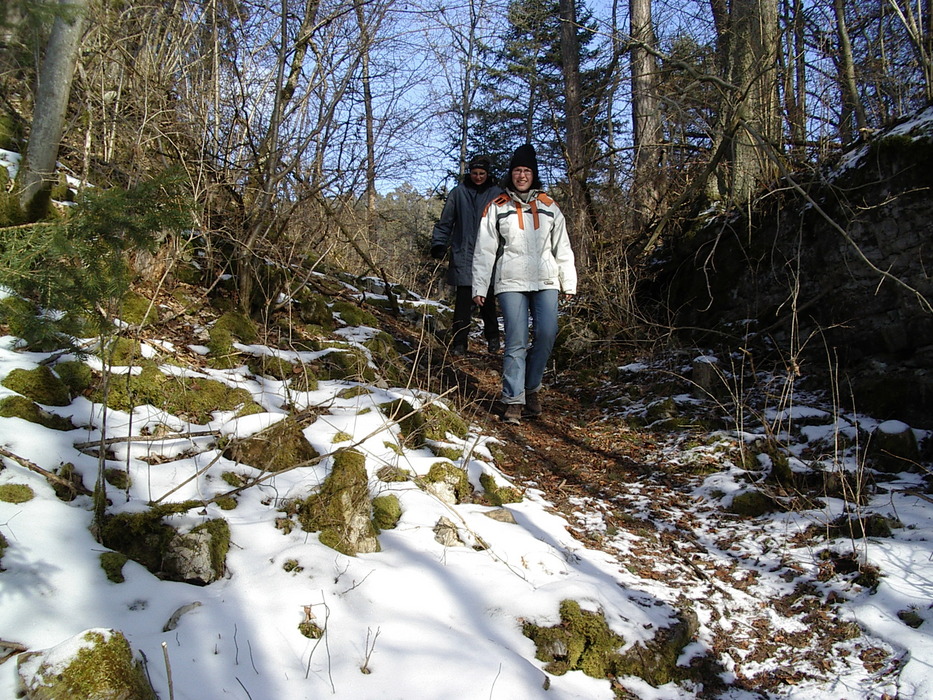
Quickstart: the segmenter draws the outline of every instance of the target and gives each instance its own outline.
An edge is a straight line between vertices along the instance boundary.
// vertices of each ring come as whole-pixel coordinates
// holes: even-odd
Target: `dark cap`
[[[535,150],[531,144],[524,144],[516,149],[511,159],[509,166],[509,172],[518,167],[525,167],[531,169],[537,178],[538,172],[538,165]]]
[[[477,156],[470,161],[468,167],[468,171],[471,171],[475,169],[481,169],[487,172],[491,172],[491,163],[488,157],[484,156]]]

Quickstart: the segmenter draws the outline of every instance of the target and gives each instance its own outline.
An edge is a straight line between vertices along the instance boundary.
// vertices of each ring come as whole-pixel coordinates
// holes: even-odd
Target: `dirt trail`
[[[453,358],[450,369],[468,391],[465,413],[485,431],[503,439],[496,465],[519,485],[537,488],[569,520],[571,532],[588,547],[601,549],[618,559],[621,583],[673,605],[692,609],[701,619],[699,638],[707,653],[699,672],[705,688],[697,697],[715,697],[729,687],[775,697],[804,682],[823,684],[828,691],[841,677],[884,688],[899,666],[893,649],[864,636],[839,605],[838,596],[820,585],[827,571],[809,569],[793,556],[791,542],[778,542],[766,523],[734,515],[693,494],[706,475],[724,467],[711,459],[708,468],[678,464],[677,435],[654,434],[630,427],[622,418],[605,413],[567,376],[562,376],[543,392],[544,415],[516,426],[501,422],[496,402],[500,389],[501,356],[470,352],[466,358]]]

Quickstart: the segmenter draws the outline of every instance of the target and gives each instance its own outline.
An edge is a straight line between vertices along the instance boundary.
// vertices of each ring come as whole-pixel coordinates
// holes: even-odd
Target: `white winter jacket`
[[[563,215],[556,203],[544,192],[532,190],[527,203],[521,201],[515,193],[508,191],[498,196],[486,207],[475,245],[472,266],[472,296],[486,296],[491,278],[495,274],[494,289],[496,294],[513,291],[538,291],[552,288],[567,294],[575,294],[577,281],[573,255]]]

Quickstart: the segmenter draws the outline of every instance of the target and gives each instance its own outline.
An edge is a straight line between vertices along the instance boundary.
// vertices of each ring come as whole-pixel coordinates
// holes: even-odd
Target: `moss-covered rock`
[[[892,472],[916,470],[920,457],[920,452],[916,435],[909,425],[899,421],[892,421],[882,423],[872,431],[868,452],[871,457],[872,465],[883,471]]]
[[[70,419],[59,416],[43,409],[39,405],[23,396],[7,396],[0,400],[0,417],[15,417],[56,430],[67,431],[75,428]]]
[[[176,534],[168,544],[163,566],[163,576],[168,579],[182,581],[199,585],[206,585],[223,577],[226,570],[225,559],[229,549],[230,537],[229,525],[223,518],[216,518],[199,525],[186,534]]]
[[[130,486],[132,482],[130,475],[125,469],[109,468],[105,470],[104,474],[106,482],[118,490],[127,490]]]
[[[169,543],[176,534],[175,529],[162,521],[161,513],[148,511],[140,513],[122,513],[108,517],[101,528],[100,535],[102,545],[125,555],[144,566],[152,573],[159,575],[167,552]]]
[[[393,494],[389,494],[374,498],[372,503],[373,509],[373,522],[378,530],[394,529],[399,521],[402,513],[401,505],[397,496]]]
[[[756,489],[753,489],[736,494],[733,498],[728,510],[737,515],[749,517],[758,517],[771,512],[779,511],[782,509],[775,500],[766,494]]]
[[[523,499],[521,492],[514,488],[509,486],[502,486],[497,484],[495,479],[491,474],[483,473],[480,477],[480,482],[490,503],[495,506],[500,506],[509,503],[514,503],[521,502]]]
[[[63,406],[70,404],[71,398],[67,386],[47,367],[43,365],[29,370],[18,368],[14,369],[0,382],[4,386],[42,405]]]
[[[472,488],[466,471],[447,462],[438,462],[432,465],[427,475],[422,478],[425,489],[447,503],[455,504],[469,501],[472,494]]]
[[[54,366],[54,370],[61,380],[68,388],[72,396],[76,396],[84,394],[94,383],[94,375],[93,371],[86,363],[74,360],[60,362]]]
[[[318,458],[319,454],[307,441],[300,426],[294,418],[289,416],[256,434],[233,443],[224,450],[224,456],[233,461],[249,465],[265,471],[278,472]]]
[[[411,479],[411,472],[401,467],[387,465],[379,469],[376,473],[378,479],[385,482],[403,482]]]
[[[159,321],[160,316],[158,307],[147,298],[137,292],[131,291],[124,296],[121,302],[119,313],[120,319],[126,323],[137,326],[141,326],[150,325]]]
[[[330,306],[332,313],[337,313],[344,322],[349,326],[365,326],[375,328],[379,327],[379,322],[373,314],[360,307],[348,302],[342,301],[336,301]]]
[[[318,532],[321,543],[350,556],[363,552],[375,552],[380,551],[376,528],[372,520],[372,508],[364,455],[356,450],[344,450],[335,455],[332,470],[318,492],[287,506],[287,512],[296,516],[303,529],[310,532]]]
[[[135,655],[126,638],[121,632],[109,629],[91,629],[44,652],[31,652],[20,655],[17,661],[17,671],[28,698],[35,700],[107,699],[112,700],[156,700],[157,696],[149,683],[142,663]]]
[[[580,604],[573,600],[564,600],[560,605],[560,624],[550,627],[543,627],[527,622],[523,624],[523,633],[536,644],[536,659],[546,662],[545,670],[558,676],[573,670],[581,670],[591,677],[604,678],[613,672],[622,659],[619,650],[625,643],[625,639],[610,630],[602,614],[581,609]]]
[[[425,405],[422,409],[422,413],[424,420],[424,438],[429,440],[442,441],[448,439],[448,433],[461,439],[465,439],[468,434],[468,425],[459,415],[448,409],[435,403]]]
[[[234,347],[234,342],[238,341],[245,344],[249,344],[257,342],[259,338],[259,333],[254,323],[244,314],[234,311],[228,311],[221,315],[209,331],[209,339],[207,344],[210,355],[210,362],[213,367],[224,369],[232,368],[239,364],[240,354]]]
[[[271,377],[283,381],[290,379],[295,374],[301,371],[301,367],[289,361],[277,356],[265,355],[253,356],[249,357],[246,364],[251,372],[257,375]]]
[[[101,567],[110,581],[116,583],[122,583],[126,580],[122,572],[125,564],[129,559],[127,556],[119,552],[110,551],[101,553],[99,559]]]
[[[9,544],[4,535],[0,532],[0,571],[3,571],[2,560],[6,550],[8,548]]]
[[[6,483],[8,484],[0,484],[0,501],[4,502],[17,504],[27,502],[33,499],[35,494],[32,488],[25,484]]]
[[[304,289],[298,296],[297,303],[297,315],[302,322],[320,327],[325,333],[333,330],[336,326],[331,310],[325,297]]]
[[[214,411],[237,411],[238,417],[262,411],[262,407],[254,402],[249,392],[242,388],[233,388],[215,380],[199,377],[182,377],[166,375],[156,365],[146,363],[138,375],[111,375],[107,404],[111,409],[129,412],[137,406],[150,404],[171,414],[199,423],[205,423],[211,420]],[[90,397],[92,401],[103,402],[104,388],[101,384],[92,391]]]
[[[698,628],[698,620],[694,614],[679,614],[673,625],[659,630],[654,638],[646,644],[635,644],[623,654],[619,652],[626,640],[609,628],[602,613],[583,610],[575,600],[564,600],[560,606],[560,624],[550,627],[543,627],[527,622],[523,624],[523,633],[536,643],[536,658],[547,663],[546,670],[558,676],[573,670],[580,670],[591,677],[602,678],[635,675],[655,686],[660,686],[672,681],[685,679],[690,671],[677,666],[677,660],[684,647],[691,641]]]
[[[365,382],[373,382],[376,378],[376,373],[370,362],[369,356],[361,348],[342,344],[333,351],[319,357],[316,363],[320,377],[332,380],[345,380]]]
[[[463,448],[435,443],[428,445],[428,447],[435,456],[455,462],[462,458],[463,454]]]

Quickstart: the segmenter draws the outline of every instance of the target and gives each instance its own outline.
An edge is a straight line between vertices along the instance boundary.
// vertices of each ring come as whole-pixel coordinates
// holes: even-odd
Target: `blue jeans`
[[[503,318],[505,337],[504,346],[502,402],[508,404],[525,404],[525,394],[540,390],[544,372],[557,336],[558,292],[555,288],[533,292],[504,292],[496,295]],[[534,335],[533,342],[529,348],[529,315]]]

